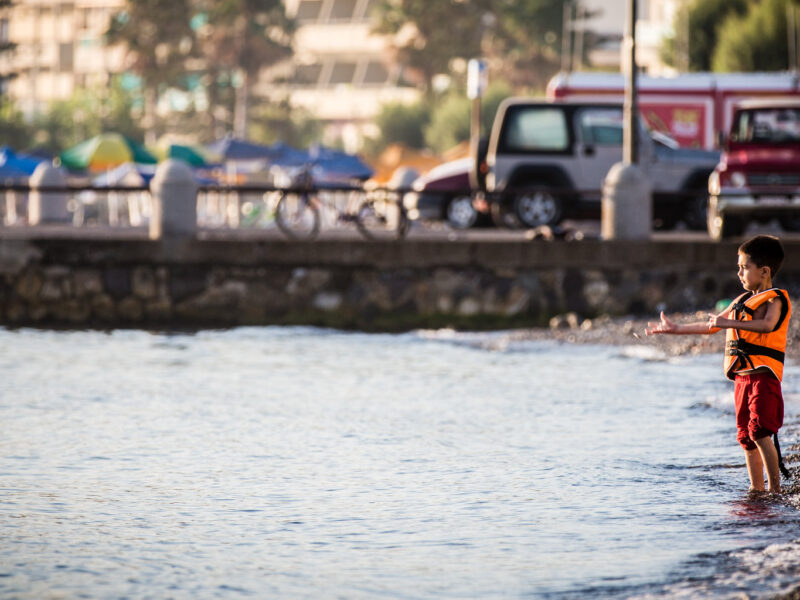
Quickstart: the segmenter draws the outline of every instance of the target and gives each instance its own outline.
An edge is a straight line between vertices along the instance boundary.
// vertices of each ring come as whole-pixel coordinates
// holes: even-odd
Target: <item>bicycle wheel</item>
[[[275,221],[281,231],[288,237],[292,239],[310,239],[318,235],[320,224],[320,217],[318,209],[307,194],[284,193],[277,205],[275,216]]]
[[[367,199],[359,206],[356,223],[359,231],[366,239],[400,239],[406,235],[408,228],[408,219],[404,209],[396,202],[383,199]]]

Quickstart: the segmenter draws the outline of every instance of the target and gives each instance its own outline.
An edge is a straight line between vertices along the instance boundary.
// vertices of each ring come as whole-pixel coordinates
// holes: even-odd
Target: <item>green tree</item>
[[[8,145],[15,149],[27,149],[34,145],[33,133],[32,129],[26,122],[22,113],[10,99],[0,96],[0,139],[4,145]]]
[[[482,46],[485,54],[491,58],[492,76],[509,82],[515,89],[524,88],[543,90],[549,80],[560,68],[563,11],[565,0],[510,0],[500,3],[489,0],[482,0],[487,21],[492,25],[485,28]]]
[[[437,74],[448,73],[452,59],[477,57],[481,55],[480,45],[485,13],[482,0],[380,0],[372,11],[375,22],[373,29],[376,33],[395,35],[397,59],[418,74],[418,81],[430,98],[433,93],[433,79]]]
[[[424,132],[426,142],[428,147],[438,153],[442,153],[462,142],[468,141],[470,137],[470,125],[471,103],[464,93],[451,92],[442,99],[432,112],[430,122]],[[498,82],[489,86],[481,102],[481,136],[485,137],[489,135],[497,109],[501,101],[511,95],[511,90],[507,82]]]
[[[95,89],[77,89],[69,99],[53,102],[45,113],[38,116],[32,125],[35,145],[55,154],[84,140],[100,133],[114,131],[141,142],[144,133],[137,120],[132,117],[133,98],[115,82],[110,91]]]
[[[0,73],[0,99],[5,93],[6,83],[15,77],[17,73],[7,70],[2,70]],[[6,37],[0,37],[0,57],[7,55],[13,52],[16,46],[16,45]],[[14,4],[12,0],[0,0],[0,15],[1,15]],[[7,27],[5,31],[7,32]]]
[[[235,134],[241,137],[247,136],[248,108],[252,86],[261,70],[270,66],[290,56],[295,23],[287,17],[282,0],[195,0],[208,21],[199,31],[200,46],[208,68],[210,85],[229,84],[234,91],[233,128]],[[219,91],[211,91],[212,101],[219,99]]]
[[[122,44],[126,49],[132,71],[142,79],[143,84],[145,128],[147,132],[148,143],[154,142],[157,136],[155,111],[160,87],[177,86],[186,69],[186,61],[193,48],[193,32],[190,26],[191,0],[172,0],[165,2],[158,0],[127,0],[124,9],[112,17],[106,36],[110,44]]]
[[[718,42],[713,52],[712,65],[713,71],[732,72],[769,71],[786,70],[788,65],[787,8],[787,0],[762,0],[751,5],[748,12],[743,16],[736,15],[730,16],[723,22],[718,31]]]
[[[298,148],[304,148],[319,140],[322,134],[323,125],[304,110],[291,107],[288,101],[264,105],[260,110],[254,111],[250,128],[250,138],[255,141],[266,144],[272,144],[281,141]]]
[[[375,123],[380,133],[378,137],[367,144],[367,154],[377,154],[380,150],[393,143],[399,143],[418,150],[425,146],[424,130],[430,118],[430,112],[428,106],[423,102],[411,104],[398,103],[385,103],[375,119]]]
[[[717,45],[721,26],[730,17],[746,15],[750,3],[746,0],[695,0],[679,11],[676,17],[675,34],[665,39],[662,45],[662,58],[667,64],[677,67],[681,66],[680,54],[685,51],[683,44],[688,32],[688,70],[694,72],[706,72],[712,69],[712,56]]]
[[[434,92],[432,82],[437,74],[451,74],[454,59],[465,59],[489,56],[491,75],[511,82],[517,87],[535,87],[541,89],[560,66],[561,37],[564,0],[440,0],[380,0],[373,14],[376,32],[395,35],[397,47],[397,59],[419,74],[419,81],[432,101]]]
[[[471,101],[462,93],[454,92],[446,95],[434,109],[431,115],[430,123],[424,130],[426,145],[437,153],[441,153],[455,146],[459,143],[469,139],[470,131],[470,113]]]

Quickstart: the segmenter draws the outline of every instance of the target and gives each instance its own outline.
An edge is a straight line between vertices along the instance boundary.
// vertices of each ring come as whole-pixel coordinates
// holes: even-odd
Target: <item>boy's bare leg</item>
[[[768,491],[776,493],[780,493],[781,489],[779,465],[777,452],[772,440],[772,436],[766,436],[762,438],[754,440],[757,446],[763,462],[766,467],[768,487]]]
[[[755,448],[751,450],[744,449],[747,469],[751,484],[750,489],[752,491],[764,491],[764,477],[762,456],[758,448]]]

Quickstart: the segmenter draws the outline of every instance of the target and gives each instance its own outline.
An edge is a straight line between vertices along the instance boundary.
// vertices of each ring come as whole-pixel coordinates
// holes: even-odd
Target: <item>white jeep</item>
[[[621,105],[580,102],[555,102],[513,97],[503,102],[499,108],[492,129],[485,161],[485,186],[491,211],[496,221],[507,223],[509,215],[525,227],[556,224],[566,218],[600,218],[603,181],[612,165],[622,160],[623,115]],[[706,225],[707,187],[709,175],[719,161],[720,152],[679,148],[671,138],[647,131],[640,121],[639,148],[639,164],[651,182],[654,224],[658,228],[671,228],[681,220],[694,229],[704,229]]]

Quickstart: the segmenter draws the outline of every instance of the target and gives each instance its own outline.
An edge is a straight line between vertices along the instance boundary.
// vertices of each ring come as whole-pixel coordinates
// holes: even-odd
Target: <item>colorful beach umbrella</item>
[[[59,156],[62,165],[68,169],[77,170],[88,170],[94,172],[109,170],[125,163],[132,162],[143,164],[154,164],[158,162],[156,158],[141,145],[122,135],[115,133],[104,133],[87,140],[62,152]]]
[[[203,167],[220,162],[216,160],[213,154],[202,149],[187,145],[181,144],[163,144],[155,147],[153,152],[161,161],[170,158],[180,160],[193,167]]]

